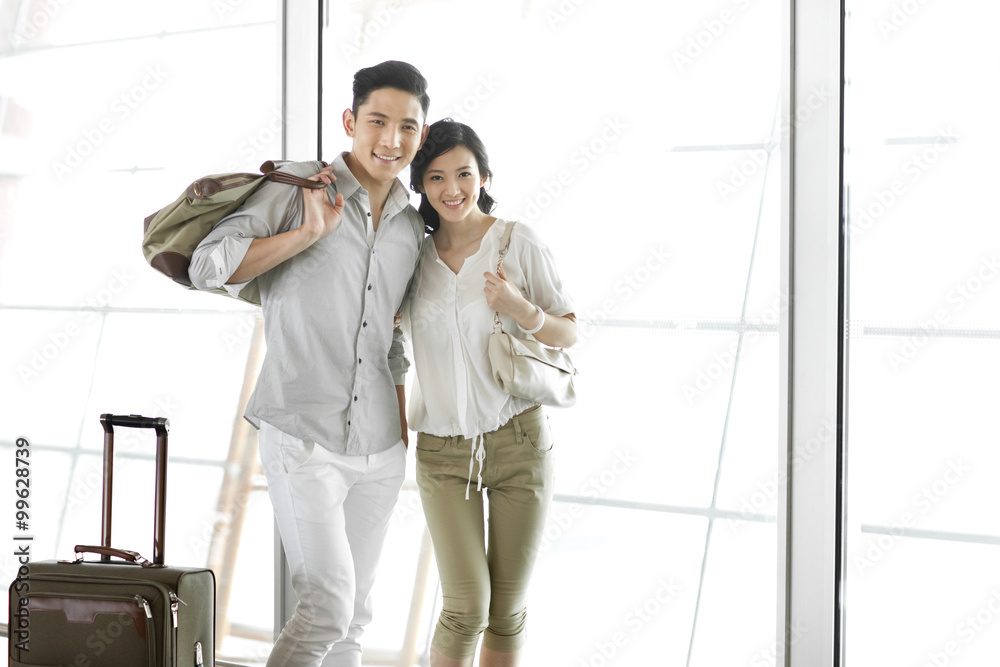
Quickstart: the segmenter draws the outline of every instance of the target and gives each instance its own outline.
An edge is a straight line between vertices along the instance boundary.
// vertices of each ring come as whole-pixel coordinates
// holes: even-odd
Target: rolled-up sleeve
[[[228,280],[241,264],[253,239],[273,236],[301,223],[301,197],[300,188],[279,183],[264,182],[237,211],[222,219],[202,241],[193,252],[189,268],[189,276],[193,285],[200,290],[223,287],[232,294],[237,294],[247,283],[227,285]],[[286,166],[281,169],[302,176],[311,176],[309,164],[295,163]]]
[[[236,236],[223,236],[225,237],[210,240],[206,238],[194,251],[189,268],[189,276],[194,286],[199,289],[207,289],[223,287],[235,296],[247,284],[227,285],[226,283],[242,262],[253,239],[248,237]]]
[[[552,253],[530,226],[519,223],[514,233],[520,235],[521,240],[518,259],[525,276],[526,297],[530,302],[539,306],[547,313],[554,316],[562,316],[575,312],[573,299],[560,276]]]
[[[389,368],[395,384],[400,385],[405,384],[405,377],[410,365],[405,353],[405,336],[400,326],[398,326],[394,328],[388,358]]]

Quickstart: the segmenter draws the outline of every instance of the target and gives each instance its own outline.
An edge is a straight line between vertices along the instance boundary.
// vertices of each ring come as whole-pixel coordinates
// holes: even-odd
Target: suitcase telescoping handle
[[[93,547],[78,547],[77,552],[88,551],[102,554],[100,559],[104,562],[110,562],[112,554],[121,557],[121,553],[111,547],[113,470],[114,448],[114,426],[154,429],[156,434],[155,480],[154,495],[154,521],[153,566],[164,565],[164,550],[166,494],[167,443],[169,427],[169,420],[165,418],[152,418],[135,415],[122,415],[102,414],[100,418],[104,432],[102,519],[102,541],[100,549]]]

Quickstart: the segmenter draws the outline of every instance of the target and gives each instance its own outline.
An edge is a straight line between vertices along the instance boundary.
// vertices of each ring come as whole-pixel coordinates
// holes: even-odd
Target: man
[[[266,182],[239,211],[223,220],[195,251],[189,271],[197,288],[223,286],[236,292],[255,277],[261,290],[267,350],[258,382],[245,416],[259,431],[260,454],[279,530],[299,602],[272,650],[267,666],[360,667],[360,635],[371,618],[370,593],[388,522],[404,477],[406,436],[403,384],[406,367],[400,331],[392,326],[417,260],[424,226],[396,175],[410,163],[427,134],[426,116],[429,103],[424,77],[411,65],[391,60],[355,73],[353,107],[343,112],[343,125],[353,148],[318,173],[308,162],[284,166],[290,172],[329,184],[327,188],[312,190]]]

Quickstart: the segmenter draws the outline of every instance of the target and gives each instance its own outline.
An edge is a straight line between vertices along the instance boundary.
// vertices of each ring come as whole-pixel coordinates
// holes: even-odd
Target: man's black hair
[[[407,63],[399,61],[386,61],[377,65],[359,70],[354,76],[352,112],[356,118],[358,109],[367,102],[373,91],[385,88],[393,88],[410,94],[416,97],[420,103],[425,120],[429,109],[429,97],[427,93],[427,82],[423,75],[413,66]]]

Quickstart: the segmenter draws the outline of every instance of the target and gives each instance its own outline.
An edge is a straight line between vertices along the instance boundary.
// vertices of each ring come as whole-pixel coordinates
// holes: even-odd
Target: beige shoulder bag
[[[512,395],[545,405],[556,407],[571,407],[576,401],[574,379],[577,371],[568,353],[564,349],[549,347],[531,339],[520,339],[504,331],[499,313],[495,312],[494,327],[489,339],[488,352],[494,377],[502,389]],[[515,222],[507,222],[501,242],[497,271],[498,275],[510,243],[510,238]]]

